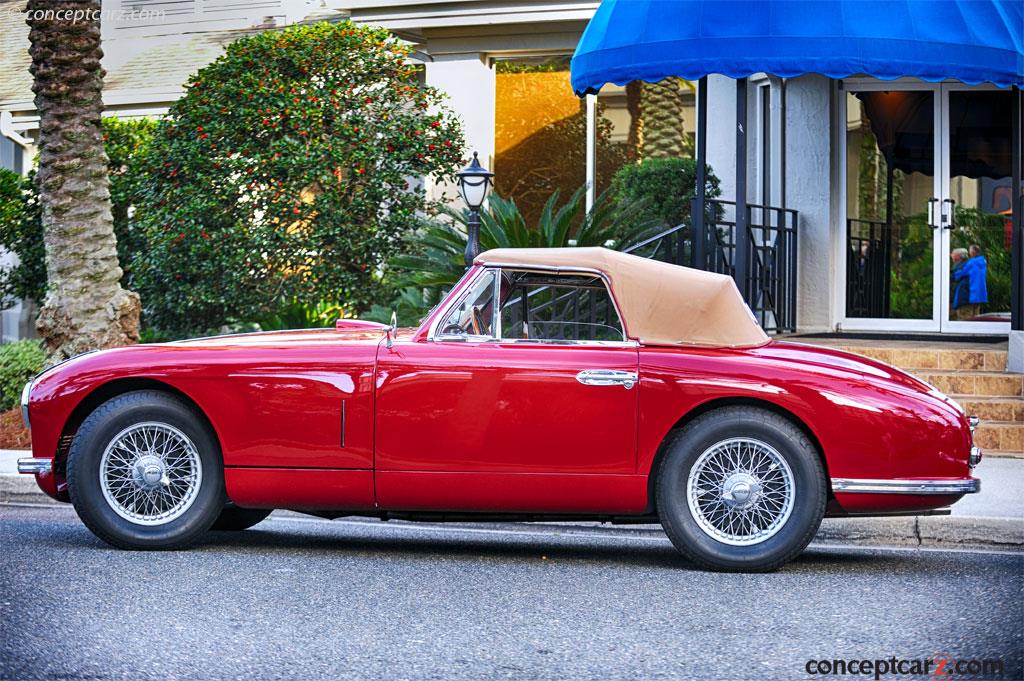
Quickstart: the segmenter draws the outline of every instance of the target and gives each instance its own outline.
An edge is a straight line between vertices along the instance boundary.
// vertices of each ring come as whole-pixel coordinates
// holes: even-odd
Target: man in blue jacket
[[[955,301],[955,319],[960,320],[968,320],[979,315],[981,311],[981,305],[988,303],[987,290],[987,262],[985,256],[981,254],[981,247],[977,244],[972,244],[968,250],[969,258],[962,266],[953,272],[953,277],[957,284],[966,279],[968,288],[966,301],[959,300]],[[962,298],[961,294],[956,298]],[[961,303],[957,307],[956,303]]]

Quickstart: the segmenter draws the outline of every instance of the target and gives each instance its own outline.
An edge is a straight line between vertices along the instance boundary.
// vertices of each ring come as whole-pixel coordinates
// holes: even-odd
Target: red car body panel
[[[229,497],[236,505],[246,508],[264,508],[273,509],[366,511],[375,509],[373,470],[306,469],[296,468],[225,467],[225,484]]]
[[[30,407],[34,454],[53,457],[61,434],[76,408],[93,390],[117,380],[149,380],[169,387],[190,398],[205,415],[218,435],[226,471],[236,467],[271,469],[357,469],[370,472],[373,465],[373,378],[375,357],[380,334],[345,334],[333,330],[248,335],[125,348],[82,356],[55,371],[44,374],[34,385]],[[232,483],[247,484],[250,476],[227,474],[229,497],[259,498],[253,491],[235,491]],[[360,476],[367,488],[351,495],[351,501],[361,508],[368,493],[372,499],[372,474]],[[61,479],[41,479],[41,486],[50,496],[62,497]],[[324,498],[314,490],[310,490],[310,505]],[[345,441],[342,447],[342,405],[344,404]],[[338,503],[349,505],[349,495],[339,495]],[[257,486],[264,480],[255,476]],[[290,477],[282,476],[283,485]]]
[[[29,405],[34,457],[56,459],[51,473],[36,475],[42,490],[67,501],[62,472],[67,440],[97,398],[113,387],[165,387],[186,396],[206,415],[222,447],[228,497],[242,507],[373,512],[409,510],[640,515],[651,511],[650,483],[662,443],[673,428],[704,410],[728,403],[754,403],[785,413],[798,422],[822,452],[830,478],[968,480],[971,435],[967,418],[951,401],[909,375],[873,360],[821,347],[779,342],[743,349],[617,345],[437,342],[426,337],[432,321],[444,308],[443,304],[416,330],[391,336],[374,325],[342,323],[335,329],[243,335],[125,348],[81,356],[41,375],[34,384]],[[916,510],[946,506],[960,496],[836,493],[832,512],[860,513]],[[634,388],[582,386],[575,373],[595,368],[636,371],[640,380]],[[452,301],[468,283],[468,277],[448,295]]]

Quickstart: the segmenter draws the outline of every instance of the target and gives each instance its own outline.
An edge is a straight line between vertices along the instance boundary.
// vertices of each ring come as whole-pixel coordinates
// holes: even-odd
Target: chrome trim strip
[[[52,469],[52,459],[40,458],[19,458],[17,461],[17,469],[19,474],[48,474]]]
[[[635,348],[640,346],[636,340],[619,341],[556,339],[533,339],[511,338],[503,338],[499,339],[490,339],[490,341],[504,344],[527,345],[564,345],[600,347],[618,347]]]
[[[981,480],[973,478],[962,480],[864,479],[831,478],[833,492],[841,493],[911,494],[916,495],[959,494],[976,493],[980,491]]]
[[[27,429],[31,430],[29,414],[29,402],[34,380],[27,382],[23,388],[20,399],[21,411],[24,424]]]

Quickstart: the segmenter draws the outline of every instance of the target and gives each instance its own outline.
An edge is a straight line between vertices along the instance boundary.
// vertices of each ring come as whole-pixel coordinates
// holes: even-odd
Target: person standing
[[[951,305],[954,319],[960,319],[960,308],[968,304],[969,297],[968,284],[967,278],[957,279],[957,273],[962,269],[968,258],[968,250],[965,248],[956,248],[951,251],[950,255],[952,263],[951,273],[952,285],[952,292]]]
[[[978,244],[972,244],[968,250],[969,257],[960,269],[954,272],[953,277],[956,283],[966,279],[968,289],[967,304],[955,307],[957,320],[968,320],[979,315],[981,311],[981,305],[988,303],[987,290],[987,261]]]

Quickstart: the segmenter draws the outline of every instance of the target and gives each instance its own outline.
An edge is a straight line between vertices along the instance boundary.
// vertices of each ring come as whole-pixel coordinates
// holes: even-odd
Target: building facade
[[[736,173],[736,82],[720,75],[707,78],[707,159],[725,198],[735,198],[738,177],[750,204],[794,211],[798,245],[795,251],[795,329],[802,331],[855,331],[1005,334],[1010,330],[1010,245],[1007,236],[1011,196],[1009,91],[986,86],[804,75],[786,80],[755,74],[747,85],[746,169]],[[569,86],[569,60],[599,2],[578,0],[504,1],[467,0],[386,2],[361,0],[219,2],[215,0],[159,3],[107,0],[112,9],[174,7],[158,18],[130,18],[105,26],[108,108],[116,116],[160,115],[180,92],[182,82],[241,33],[306,20],[350,18],[356,22],[383,26],[415,46],[427,82],[448,93],[451,107],[463,118],[467,143],[496,174],[496,191],[515,199],[528,217],[535,215],[554,189],[567,194],[586,184],[591,202],[623,165],[649,158],[693,155],[696,84],[674,78],[657,84],[606,85],[597,95],[577,99]],[[0,81],[0,109],[11,113],[9,129],[31,141],[36,125],[27,76],[27,55],[9,56],[27,48],[27,39],[5,30],[4,73],[13,74]],[[962,268],[980,255],[987,265],[985,302],[972,290]],[[730,207],[724,204],[721,220],[728,224]]]

